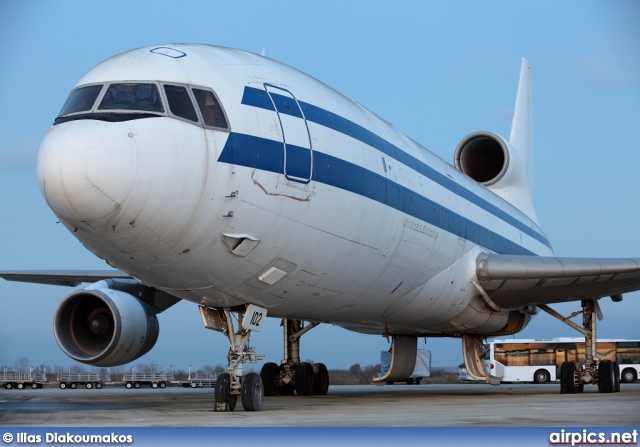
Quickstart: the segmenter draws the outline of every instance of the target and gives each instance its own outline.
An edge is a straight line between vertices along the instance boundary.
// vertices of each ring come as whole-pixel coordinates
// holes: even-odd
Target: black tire
[[[263,384],[264,396],[275,396],[279,394],[280,372],[279,366],[276,363],[270,362],[264,364],[261,370],[260,375]]]
[[[598,391],[601,393],[613,393],[615,388],[614,369],[613,362],[609,360],[603,360],[599,362],[597,373]]]
[[[613,362],[614,374],[614,392],[620,392],[620,372],[619,365],[617,362]]]
[[[313,395],[314,385],[314,374],[313,367],[310,363],[302,362],[296,368],[294,378],[294,385],[295,391],[298,396],[309,396]]]
[[[622,371],[621,378],[621,382],[624,383],[633,383],[636,379],[637,381],[637,376],[636,371],[632,368],[626,368]]]
[[[156,382],[152,382],[151,384],[151,388],[155,389],[158,388],[158,383]]]
[[[65,389],[67,388],[67,384],[63,382],[59,384],[59,388],[61,389]]]
[[[125,386],[127,389],[131,389],[133,388],[133,384],[131,382],[127,382]]]
[[[550,381],[550,376],[549,372],[545,369],[540,369],[535,372],[533,377],[534,379],[534,383],[538,384],[542,384],[547,383]]]
[[[161,382],[158,384],[161,389],[167,388],[166,387],[166,382]]]
[[[314,373],[314,384],[313,395],[327,395],[329,386],[329,376],[328,371],[326,367],[323,363],[317,363],[313,365]]]
[[[135,382],[133,385],[134,388],[137,389],[141,388],[141,386],[142,386],[140,382]]]
[[[20,390],[24,389],[25,387],[24,383],[17,383],[16,388]]]
[[[14,384],[10,382],[9,382],[4,385],[5,389],[12,389],[14,388]]]
[[[72,389],[76,389],[77,388],[77,384],[76,383],[72,383],[68,386]]]
[[[88,381],[85,385],[86,389],[91,389],[93,388],[93,384],[89,382]]]
[[[214,411],[219,412],[228,412],[234,410],[237,400],[237,396],[230,396],[230,387],[231,379],[229,373],[223,373],[218,376],[214,393],[215,400]]]
[[[36,383],[32,383],[31,386],[32,389],[38,389],[39,387],[40,386]]]
[[[104,386],[103,385],[102,383],[96,383],[96,386],[95,384],[96,389],[100,389]]]
[[[422,379],[421,377],[417,377],[415,381],[416,385],[420,385]]]
[[[262,408],[264,400],[264,391],[263,382],[259,374],[252,372],[243,377],[241,387],[242,404],[245,411],[258,411]]]
[[[577,386],[575,380],[576,366],[576,362],[563,362],[561,366],[561,375],[560,380],[561,390],[561,394],[574,394],[578,392]]]

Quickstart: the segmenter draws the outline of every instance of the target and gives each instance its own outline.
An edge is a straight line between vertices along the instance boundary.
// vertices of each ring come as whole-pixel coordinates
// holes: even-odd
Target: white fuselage
[[[115,122],[92,119],[71,120],[54,125],[44,138],[39,152],[38,177],[44,196],[60,220],[93,253],[142,282],[193,302],[217,307],[251,303],[267,308],[270,316],[334,323],[361,332],[433,335],[495,332],[504,327],[509,313],[488,311],[471,282],[475,276],[473,260],[481,251],[549,256],[551,249],[539,227],[523,213],[407,137],[368,110],[307,75],[262,56],[224,48],[198,45],[141,48],[119,55],[97,66],[78,82],[78,86],[119,81],[167,84],[207,87],[215,92],[229,121],[229,130],[211,129],[165,113],[160,116]]]

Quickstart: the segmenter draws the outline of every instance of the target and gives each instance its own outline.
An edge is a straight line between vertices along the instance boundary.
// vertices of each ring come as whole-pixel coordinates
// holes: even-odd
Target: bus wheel
[[[549,382],[550,378],[550,375],[548,371],[544,369],[539,369],[541,370],[537,370],[534,374],[534,383],[539,384],[543,384]]]
[[[621,378],[621,382],[626,383],[631,383],[637,380],[636,373],[637,372],[633,369],[631,368],[627,368],[622,371]]]

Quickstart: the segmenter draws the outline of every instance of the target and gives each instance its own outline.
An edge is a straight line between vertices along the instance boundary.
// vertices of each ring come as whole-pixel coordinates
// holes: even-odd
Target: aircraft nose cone
[[[37,170],[40,188],[48,204],[59,218],[70,223],[87,222],[102,218],[119,209],[133,187],[137,170],[137,156],[135,136],[125,123],[108,123],[92,120],[79,120],[53,126],[46,134],[39,149]]]

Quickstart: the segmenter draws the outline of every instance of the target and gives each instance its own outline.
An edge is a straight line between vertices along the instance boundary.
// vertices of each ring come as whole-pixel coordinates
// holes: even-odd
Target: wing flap
[[[506,309],[516,308],[529,305],[547,304],[616,295],[640,290],[640,259],[570,258],[542,257],[493,254],[486,253],[479,256],[476,261],[476,275],[481,286],[494,303]]]
[[[0,271],[0,278],[10,281],[66,286],[75,287],[83,283],[91,283],[106,279],[131,279],[131,276],[118,270],[46,270],[38,271],[29,270],[25,271]]]

